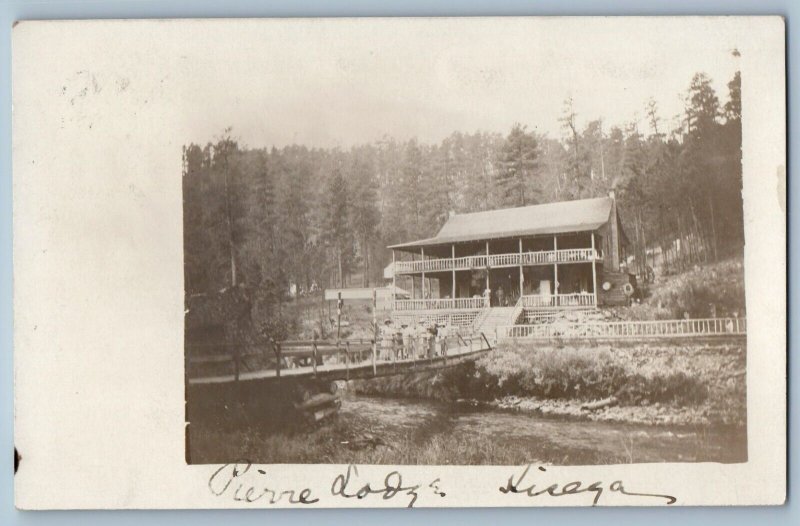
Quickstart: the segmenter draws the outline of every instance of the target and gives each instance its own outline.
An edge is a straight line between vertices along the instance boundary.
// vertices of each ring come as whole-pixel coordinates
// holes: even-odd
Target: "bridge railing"
[[[605,322],[564,322],[558,321],[529,325],[517,325],[498,327],[498,335],[501,338],[548,339],[555,338],[605,338],[618,339],[652,337],[689,337],[746,335],[746,318],[709,318],[703,319],[629,321]]]
[[[434,336],[429,333],[413,335],[396,334],[379,338],[376,342],[371,339],[333,341],[321,340],[292,340],[255,345],[247,344],[214,345],[208,344],[187,344],[187,378],[198,378],[230,376],[234,382],[250,373],[270,371],[278,378],[283,374],[310,373],[316,377],[320,369],[342,371],[344,379],[349,379],[350,368],[371,365],[375,372],[378,365],[424,363],[439,360],[446,362],[448,357],[455,357],[491,348],[487,339],[481,334],[463,334],[455,331],[445,336]],[[200,354],[204,347],[214,346],[213,353]]]

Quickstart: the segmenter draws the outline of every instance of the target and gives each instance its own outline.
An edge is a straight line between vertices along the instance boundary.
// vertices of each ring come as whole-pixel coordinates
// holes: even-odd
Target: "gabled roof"
[[[609,221],[613,200],[609,197],[559,202],[456,215],[451,217],[435,237],[395,245],[388,247],[397,249],[512,237],[591,231],[598,229]]]

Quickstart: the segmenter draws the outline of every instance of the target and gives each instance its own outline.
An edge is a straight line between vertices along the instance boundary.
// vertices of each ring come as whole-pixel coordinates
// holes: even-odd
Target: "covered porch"
[[[489,307],[507,307],[516,305],[522,297],[525,308],[546,308],[589,307],[597,305],[597,266],[603,262],[600,234],[593,232],[571,232],[548,236],[533,236],[455,243],[391,247],[393,252],[393,283],[409,292],[410,299],[394,301],[396,310],[478,309]]]

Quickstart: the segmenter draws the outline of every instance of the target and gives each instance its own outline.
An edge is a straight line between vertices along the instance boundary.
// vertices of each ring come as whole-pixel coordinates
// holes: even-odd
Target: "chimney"
[[[610,267],[613,272],[618,272],[620,268],[620,252],[618,227],[617,208],[615,196],[615,192],[612,188],[608,194],[612,201],[609,220],[610,252],[612,252],[605,257],[610,258]]]

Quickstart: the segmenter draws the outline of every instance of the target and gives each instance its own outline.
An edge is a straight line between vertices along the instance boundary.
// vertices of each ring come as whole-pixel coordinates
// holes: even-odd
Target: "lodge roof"
[[[435,237],[395,245],[388,247],[398,249],[431,246],[462,242],[503,238],[576,232],[593,231],[609,222],[613,201],[611,197],[595,198],[551,203],[463,214],[451,216]]]

